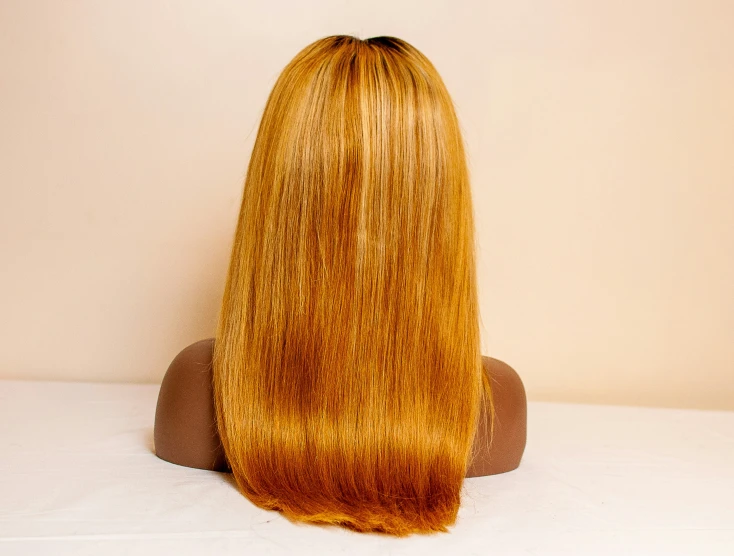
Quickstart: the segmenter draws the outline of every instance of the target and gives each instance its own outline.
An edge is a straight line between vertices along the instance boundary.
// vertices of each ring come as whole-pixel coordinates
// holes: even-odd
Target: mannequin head
[[[293,520],[338,524],[360,531],[381,531],[396,535],[444,530],[454,522],[482,403],[492,404],[489,387],[482,371],[475,269],[474,228],[469,179],[460,129],[451,98],[434,66],[415,48],[398,38],[330,36],[306,46],[283,70],[267,100],[248,168],[215,342],[213,367],[218,429],[233,473],[241,492],[260,507],[279,510]]]

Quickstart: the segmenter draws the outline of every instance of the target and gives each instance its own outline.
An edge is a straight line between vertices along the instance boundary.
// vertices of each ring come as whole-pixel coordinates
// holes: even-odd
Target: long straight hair
[[[475,267],[474,228],[468,171],[459,123],[450,97],[436,69],[416,48],[395,37],[329,36],[307,46],[283,69],[267,101],[249,164],[214,345],[213,381],[218,432],[239,490],[258,507],[280,511],[291,520],[337,524],[360,532],[375,531],[401,536],[416,532],[446,531],[455,521],[480,415],[493,413],[490,387],[482,366]]]

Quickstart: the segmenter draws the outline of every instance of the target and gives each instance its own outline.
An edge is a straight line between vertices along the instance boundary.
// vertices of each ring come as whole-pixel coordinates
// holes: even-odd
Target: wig
[[[329,36],[307,46],[284,68],[267,100],[248,167],[214,345],[213,381],[218,432],[239,490],[258,507],[279,511],[293,521],[337,524],[361,532],[375,531],[401,536],[417,532],[446,531],[455,521],[480,415],[493,415],[492,395],[482,366],[475,264],[474,225],[467,164],[458,120],[450,97],[436,69],[424,55],[403,40],[383,36],[363,40],[349,36]]]

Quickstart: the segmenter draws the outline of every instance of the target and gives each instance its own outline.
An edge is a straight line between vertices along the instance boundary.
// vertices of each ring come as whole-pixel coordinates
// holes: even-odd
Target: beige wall
[[[1,0],[0,5],[0,259],[0,376],[7,378],[159,382],[171,358],[186,344],[213,334],[245,169],[265,99],[279,71],[302,46],[326,34],[397,35],[410,41],[432,58],[453,93],[465,131],[473,177],[485,352],[513,364],[524,379],[530,399],[734,409],[734,3],[726,1],[532,1],[514,2],[378,0],[345,7],[342,1],[283,2],[43,1]]]

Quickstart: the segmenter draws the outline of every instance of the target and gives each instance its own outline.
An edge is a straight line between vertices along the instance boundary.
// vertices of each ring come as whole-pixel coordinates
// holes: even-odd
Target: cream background
[[[281,2],[46,1],[0,0],[0,22],[0,378],[158,382],[180,348],[213,334],[247,162],[267,94],[283,66],[306,44],[326,34],[397,35],[416,45],[435,63],[452,93],[465,130],[473,180],[485,353],[509,362],[522,376],[530,399],[734,409],[734,5],[727,1],[410,1],[402,0]]]

